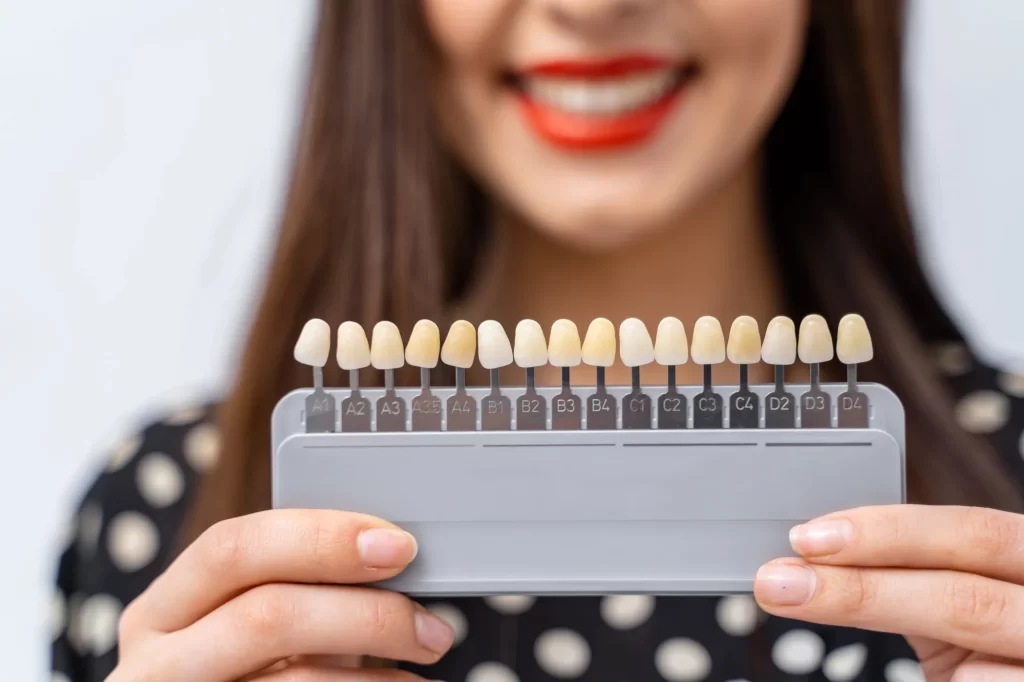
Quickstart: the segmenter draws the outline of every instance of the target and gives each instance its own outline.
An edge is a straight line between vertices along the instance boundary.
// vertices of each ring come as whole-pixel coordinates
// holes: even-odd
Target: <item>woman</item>
[[[1024,632],[1016,615],[1024,605],[1022,466],[994,374],[946,351],[959,377],[943,378],[930,361],[932,344],[960,339],[928,288],[915,255],[901,178],[901,5],[891,0],[833,2],[738,0],[325,0],[321,6],[305,115],[282,231],[236,383],[222,406],[175,413],[122,446],[83,504],[77,541],[61,559],[60,592],[71,614],[54,647],[55,680],[149,680],[343,681],[436,678],[474,682],[560,679],[621,680],[916,679],[916,657],[927,681],[1024,678]],[[661,318],[801,316],[814,310],[832,320],[857,310],[871,323],[879,358],[865,370],[900,394],[907,408],[910,494],[917,506],[850,510],[793,530],[794,554],[760,569],[754,594],[765,618],[745,598],[467,599],[419,606],[399,595],[359,586],[399,572],[416,554],[415,540],[386,521],[340,512],[269,511],[268,421],[275,400],[308,378],[288,356],[305,319],[396,321],[406,334],[416,319],[497,318],[509,329],[518,320]],[[368,667],[376,659],[398,660],[405,671]],[[961,427],[996,433],[983,440]],[[686,365],[681,380],[700,380]],[[608,380],[627,381],[620,366]]]

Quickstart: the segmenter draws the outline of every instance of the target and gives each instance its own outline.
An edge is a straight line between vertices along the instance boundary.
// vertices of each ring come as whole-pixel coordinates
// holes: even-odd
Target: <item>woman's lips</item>
[[[679,100],[684,86],[694,69],[649,56],[634,55],[599,62],[558,61],[540,64],[524,70],[513,78],[514,91],[526,119],[537,133],[556,145],[577,149],[599,149],[639,143],[655,133]]]

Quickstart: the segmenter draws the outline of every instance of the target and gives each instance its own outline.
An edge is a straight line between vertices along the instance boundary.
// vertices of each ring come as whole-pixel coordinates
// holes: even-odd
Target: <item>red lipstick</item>
[[[684,70],[679,68],[676,80],[658,98],[632,110],[614,113],[570,111],[531,95],[527,88],[517,87],[515,92],[521,110],[530,126],[543,138],[561,147],[580,150],[599,150],[636,144],[653,135],[660,127],[679,100],[686,80]],[[673,68],[675,64],[667,60],[647,55],[628,55],[612,59],[599,61],[560,60],[534,65],[521,71],[519,86],[525,78],[535,77],[568,80],[577,79],[591,83],[644,75]]]

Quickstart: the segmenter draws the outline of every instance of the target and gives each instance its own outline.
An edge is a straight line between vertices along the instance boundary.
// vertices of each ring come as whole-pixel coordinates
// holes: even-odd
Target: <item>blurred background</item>
[[[116,440],[147,417],[140,405],[162,411],[178,402],[218,393],[228,379],[255,293],[282,197],[313,7],[311,0],[115,0],[27,2],[0,2],[0,396],[1,451],[8,467],[0,503],[0,534],[5,540],[0,570],[0,643],[6,680],[45,680],[54,561],[84,486]],[[945,302],[983,358],[1011,370],[1024,355],[1024,315],[1010,305],[1019,289],[1024,238],[1020,162],[1024,154],[1024,97],[1019,74],[1024,73],[1024,4],[1016,0],[919,0],[913,3],[908,60],[908,179],[928,270]]]

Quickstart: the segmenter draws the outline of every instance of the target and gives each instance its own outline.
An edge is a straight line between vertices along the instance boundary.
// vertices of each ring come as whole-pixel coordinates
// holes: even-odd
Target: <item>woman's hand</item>
[[[781,559],[762,566],[755,581],[755,597],[766,611],[779,616],[823,624],[853,627],[905,635],[917,654],[928,682],[1018,682],[1024,679],[1024,516],[978,508],[900,505],[856,509],[827,516],[792,529],[791,542],[800,559]]]
[[[234,682],[238,680],[336,682],[420,679],[397,670],[354,670],[361,655],[426,664],[434,663],[452,646],[453,632],[446,623],[400,594],[356,585],[388,578],[400,573],[417,553],[413,537],[387,522],[367,516],[336,511],[276,510],[230,520],[215,525],[186,550],[150,587],[125,609],[120,626],[119,665],[107,682],[163,681]]]

